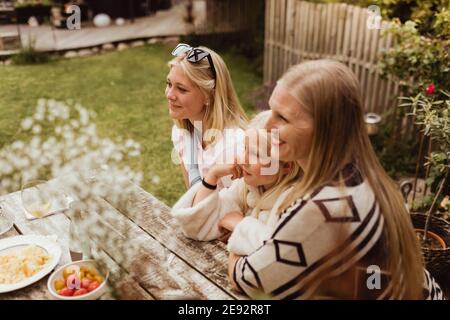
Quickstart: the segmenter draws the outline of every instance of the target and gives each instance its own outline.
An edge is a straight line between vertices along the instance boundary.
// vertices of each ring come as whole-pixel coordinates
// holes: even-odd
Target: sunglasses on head
[[[214,64],[211,55],[206,51],[202,49],[194,47],[191,47],[189,44],[179,43],[172,52],[173,57],[174,56],[180,56],[186,54],[186,58],[189,62],[193,63],[197,63],[204,59],[205,58],[207,58],[213,73],[214,80],[216,80],[216,72]]]

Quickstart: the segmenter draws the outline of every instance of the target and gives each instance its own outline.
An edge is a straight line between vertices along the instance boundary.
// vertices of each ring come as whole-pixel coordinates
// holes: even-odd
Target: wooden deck
[[[64,51],[97,46],[104,44],[137,39],[144,39],[158,37],[177,36],[186,35],[192,32],[200,33],[204,32],[204,22],[206,15],[206,5],[205,1],[194,1],[194,11],[195,21],[193,26],[184,22],[185,9],[183,4],[174,5],[170,10],[157,12],[157,14],[153,16],[136,19],[134,23],[127,22],[125,25],[120,26],[112,25],[108,27],[99,28],[91,26],[89,27],[83,27],[79,30],[54,29],[47,25],[36,27],[30,27],[26,25],[10,25],[0,26],[0,35],[5,34],[18,33],[20,28],[21,39],[23,46],[28,46],[29,42],[34,42],[35,49],[39,51]]]
[[[105,244],[98,239],[92,239],[102,248],[101,255],[106,261],[110,274],[110,279],[121,284],[122,290],[119,297],[125,299],[221,299],[227,300],[245,298],[233,290],[227,278],[227,268],[228,254],[224,244],[220,242],[202,242],[190,240],[185,237],[169,213],[170,208],[139,187],[134,185],[132,205],[126,209],[113,207],[107,199],[99,198],[97,203],[108,210],[108,227],[112,228],[111,233],[118,238],[114,240],[114,246]],[[2,235],[0,239],[21,234],[58,235],[57,241],[63,252],[59,265],[70,263],[69,242],[70,219],[63,212],[34,220],[27,220],[20,198],[20,191],[0,198],[4,213],[14,221],[14,228]],[[47,288],[48,276],[30,286],[13,292],[0,294],[0,299],[47,299],[51,297]],[[131,243],[139,243],[139,256],[134,260],[123,263],[121,253]],[[64,178],[55,180],[62,189],[64,189]],[[112,295],[105,294],[102,299],[111,299]],[[126,235],[122,234],[120,230],[127,230]],[[69,194],[76,199],[76,194]],[[117,274],[122,274],[120,279]]]

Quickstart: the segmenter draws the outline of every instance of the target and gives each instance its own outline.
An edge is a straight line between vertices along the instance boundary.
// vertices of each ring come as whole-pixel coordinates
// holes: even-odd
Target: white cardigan
[[[207,241],[219,238],[222,234],[218,226],[220,220],[228,213],[234,211],[238,211],[243,213],[245,217],[236,227],[232,233],[228,241],[228,250],[239,255],[248,255],[256,250],[263,245],[265,240],[269,238],[279,220],[278,208],[289,192],[291,188],[286,189],[278,198],[273,201],[268,200],[266,203],[259,203],[261,196],[257,188],[247,187],[251,190],[246,194],[245,181],[242,178],[234,181],[230,187],[214,192],[194,206],[192,206],[193,201],[196,194],[201,187],[201,183],[198,183],[188,190],[173,207],[171,212],[172,216],[176,218],[185,236],[196,240]],[[254,208],[256,203],[260,204],[261,210],[258,216]],[[248,210],[244,212],[246,206]]]

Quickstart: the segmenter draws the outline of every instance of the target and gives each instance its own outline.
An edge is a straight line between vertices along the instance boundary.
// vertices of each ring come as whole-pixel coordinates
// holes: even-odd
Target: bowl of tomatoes
[[[107,288],[107,280],[109,275],[108,271],[101,273],[98,266],[94,260],[81,260],[64,265],[58,269],[49,277],[47,285],[49,291],[53,298],[60,300],[93,300],[97,299],[104,294]]]

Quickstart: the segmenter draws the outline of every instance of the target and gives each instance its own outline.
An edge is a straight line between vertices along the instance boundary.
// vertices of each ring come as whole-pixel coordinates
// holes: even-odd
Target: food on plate
[[[63,271],[63,278],[55,280],[53,284],[54,288],[59,295],[64,296],[79,296],[84,295],[95,290],[103,283],[104,279],[99,273],[95,267],[91,266],[84,265],[79,267],[77,266],[72,266],[66,267]]]
[[[50,259],[50,257],[44,249],[35,245],[29,245],[12,251],[11,251],[4,255],[0,255],[0,284],[14,284],[19,282],[34,275],[44,268]]]

